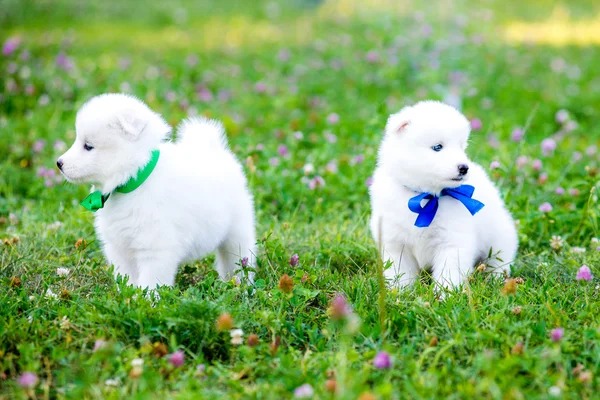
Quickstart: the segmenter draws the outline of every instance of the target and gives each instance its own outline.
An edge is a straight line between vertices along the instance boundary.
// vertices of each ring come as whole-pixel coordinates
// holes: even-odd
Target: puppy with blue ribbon
[[[440,289],[451,289],[461,286],[476,264],[484,262],[486,271],[508,276],[517,253],[518,237],[512,217],[506,208],[499,192],[482,167],[468,159],[466,152],[471,124],[461,113],[452,107],[435,101],[424,101],[403,109],[388,119],[385,134],[379,150],[378,163],[370,189],[372,211],[370,226],[373,236],[388,267],[383,273],[392,286],[400,288],[413,284],[423,270],[430,270],[433,279]]]

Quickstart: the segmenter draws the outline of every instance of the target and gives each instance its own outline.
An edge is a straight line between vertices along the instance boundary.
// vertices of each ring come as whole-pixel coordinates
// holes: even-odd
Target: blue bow
[[[419,214],[414,225],[417,227],[429,227],[434,218],[438,209],[439,197],[429,193],[423,193],[410,199],[408,203],[408,208],[413,212]],[[484,204],[479,201],[471,198],[474,192],[474,187],[470,185],[462,185],[456,188],[447,188],[442,190],[441,196],[449,196],[455,198],[463,204],[471,214],[474,215],[484,207]],[[420,206],[423,199],[429,200],[424,207]]]

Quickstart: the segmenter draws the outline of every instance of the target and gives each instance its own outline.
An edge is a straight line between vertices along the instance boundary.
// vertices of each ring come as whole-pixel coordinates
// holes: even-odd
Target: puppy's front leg
[[[462,247],[449,247],[447,248],[439,249],[434,258],[432,269],[432,275],[435,283],[445,289],[459,288],[471,271],[474,265],[476,257],[473,249]]]
[[[118,275],[127,276],[129,279],[129,284],[135,284],[138,279],[138,271],[135,264],[135,260],[127,256],[127,251],[111,243],[104,243],[103,248],[104,253],[109,264],[113,265],[115,279]]]
[[[140,251],[136,256],[139,276],[137,282],[137,287],[144,288],[155,289],[157,286],[162,285],[173,286],[178,265],[178,261],[171,252],[158,250],[159,251]]]
[[[419,271],[418,263],[407,246],[403,244],[397,245],[389,244],[389,247],[384,247],[383,252],[386,255],[382,255],[383,258],[393,262],[392,266],[384,270],[384,275],[389,285],[400,289],[413,284],[418,279]]]

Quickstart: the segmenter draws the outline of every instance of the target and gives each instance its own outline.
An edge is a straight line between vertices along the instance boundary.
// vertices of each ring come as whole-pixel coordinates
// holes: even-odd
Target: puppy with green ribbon
[[[253,200],[241,165],[229,148],[223,127],[219,122],[202,118],[184,120],[177,130],[177,141],[170,140],[171,129],[160,115],[152,111],[141,101],[131,96],[120,94],[105,94],[93,98],[82,106],[76,116],[76,140],[70,149],[57,160],[57,166],[69,182],[94,185],[94,189],[80,204],[94,214],[96,232],[108,263],[114,265],[114,272],[128,277],[129,282],[137,286],[153,289],[158,285],[172,285],[179,265],[199,259],[216,251],[216,269],[222,279],[228,280],[235,276],[253,282],[256,246]]]

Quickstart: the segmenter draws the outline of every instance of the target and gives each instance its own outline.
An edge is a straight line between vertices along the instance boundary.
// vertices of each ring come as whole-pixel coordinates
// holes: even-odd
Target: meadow
[[[238,398],[447,399],[483,398],[496,399],[595,398],[600,390],[599,207],[600,127],[600,4],[590,1],[488,1],[296,0],[287,2],[199,1],[100,2],[0,0],[0,365],[0,399]],[[224,121],[232,149],[243,164],[255,198],[259,250],[256,286],[219,281],[211,257],[180,268],[175,286],[159,288],[160,300],[113,277],[94,234],[93,215],[78,205],[90,188],[66,183],[55,168],[56,159],[73,141],[75,112],[88,98],[106,91],[136,94],[175,127],[187,115],[205,115]],[[387,116],[416,101],[431,98],[454,104],[472,121],[469,156],[488,170],[518,224],[520,248],[510,279],[493,278],[478,268],[464,287],[440,301],[427,277],[407,291],[383,290],[377,274],[380,259],[368,228],[369,206],[368,188]]]

